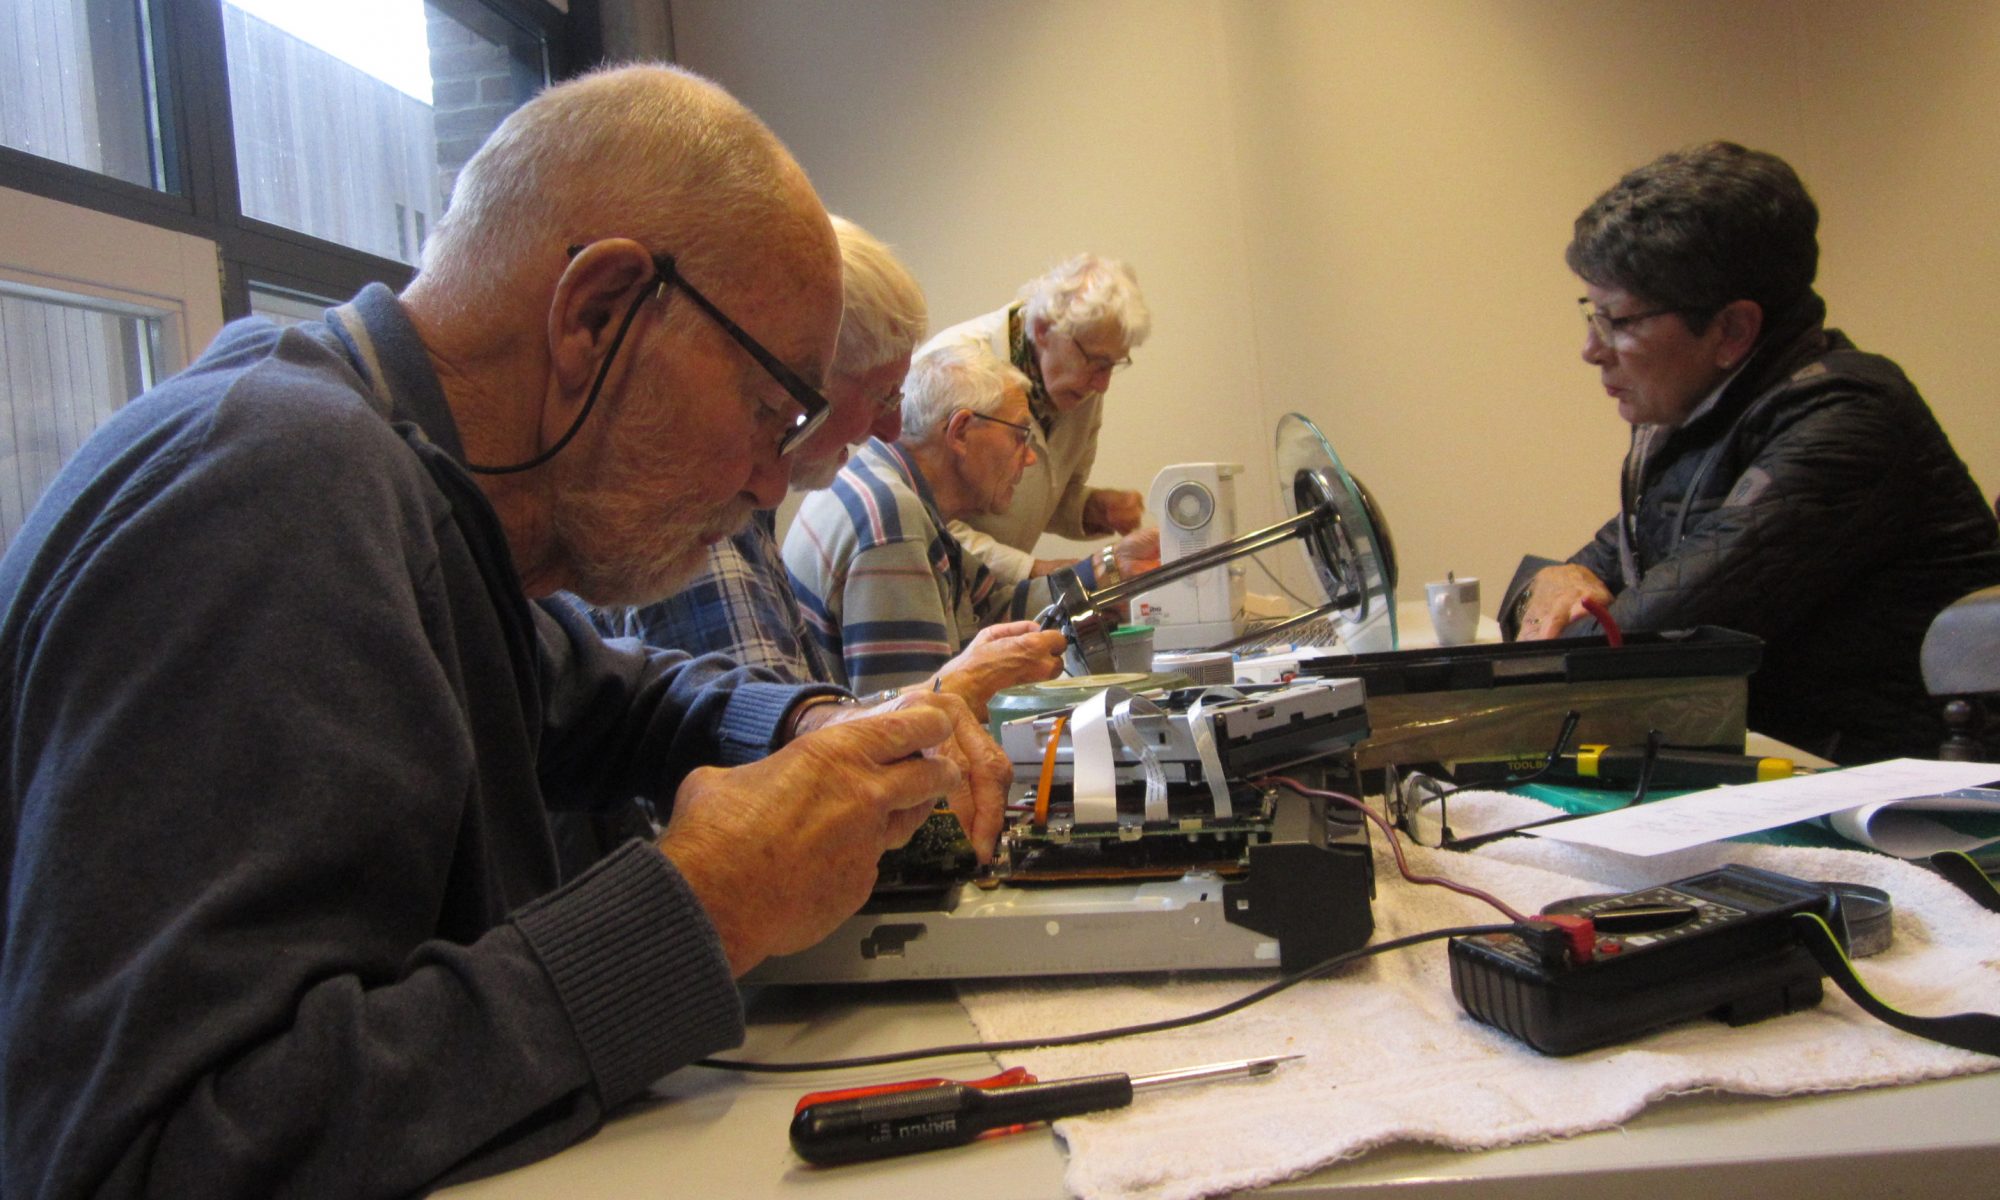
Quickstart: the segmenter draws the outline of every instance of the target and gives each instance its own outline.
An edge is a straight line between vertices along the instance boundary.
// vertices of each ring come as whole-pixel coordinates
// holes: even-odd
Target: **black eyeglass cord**
[[[500,475],[523,472],[542,465],[551,459],[571,442],[594,407],[616,355],[641,306],[655,289],[664,288],[668,280],[661,275],[636,297],[624,316],[581,409],[569,428],[554,444],[532,457],[517,463],[505,465],[465,464],[467,470],[475,474]]]
[[[1461,785],[1445,788],[1435,797],[1440,803],[1440,848],[1467,851],[1522,831],[1565,819],[1572,814],[1549,818],[1521,826],[1460,839],[1452,834],[1443,801],[1451,795],[1464,790],[1506,790],[1537,782],[1552,772],[1569,746],[1581,721],[1581,713],[1576,710],[1568,710],[1559,729],[1556,741],[1540,767],[1526,774],[1512,777],[1493,785],[1482,785],[1476,789]],[[1645,775],[1650,774],[1649,767],[1642,775],[1642,789]]]

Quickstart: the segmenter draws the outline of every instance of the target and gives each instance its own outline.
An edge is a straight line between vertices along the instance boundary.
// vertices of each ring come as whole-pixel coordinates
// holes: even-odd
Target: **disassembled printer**
[[[1277,771],[1350,786],[1354,749],[1369,733],[1363,686],[1357,680],[1322,680],[1268,688],[1186,688],[1148,695],[1107,687],[1079,705],[1010,720],[1000,727],[1000,742],[1015,767],[1008,817],[991,866],[980,871],[954,818],[940,813],[904,850],[885,857],[872,901],[815,948],[765,962],[747,978],[750,982],[813,983],[1238,968],[1298,968],[1366,942],[1371,932],[1372,863],[1362,822],[1344,811],[1329,814],[1325,801],[1255,782]]]

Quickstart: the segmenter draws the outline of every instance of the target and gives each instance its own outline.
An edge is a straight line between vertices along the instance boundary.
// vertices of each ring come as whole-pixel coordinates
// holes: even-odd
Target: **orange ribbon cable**
[[[1051,792],[1061,735],[1070,714],[1065,713],[1056,717],[1050,732],[1039,776],[1034,813],[1034,823],[1038,826],[1047,826]]]

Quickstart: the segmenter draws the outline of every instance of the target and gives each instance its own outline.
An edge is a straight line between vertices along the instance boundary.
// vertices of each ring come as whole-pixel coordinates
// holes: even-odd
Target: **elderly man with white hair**
[[[1030,381],[1029,444],[1035,458],[1003,511],[976,513],[953,525],[957,539],[1004,583],[1015,583],[1067,564],[1066,560],[1037,560],[1032,551],[1044,532],[1071,539],[1132,535],[1143,525],[1143,497],[1136,491],[1092,487],[1089,482],[1103,418],[1103,399],[1116,372],[1131,364],[1131,351],[1150,335],[1150,315],[1131,268],[1121,261],[1083,252],[1024,285],[1013,304],[940,331],[925,347],[975,346],[1022,371]],[[1150,530],[1100,554],[1105,580],[1156,564],[1157,542]]]
[[[775,509],[760,509],[744,531],[711,548],[706,571],[683,590],[654,605],[596,612],[595,621],[608,635],[640,637],[650,645],[696,653],[718,652],[747,665],[763,666],[797,681],[839,681],[808,628],[782,563],[775,535]],[[791,485],[809,492],[830,486],[852,446],[881,431],[892,441],[900,430],[902,385],[916,345],[926,331],[927,311],[922,289],[886,245],[849,220],[832,217],[842,256],[844,307],[841,332],[826,390],[831,410],[826,423],[791,456]],[[1050,678],[1060,672],[1064,635],[1040,630],[1031,622],[1014,622],[981,629],[965,649],[916,686],[955,693],[982,716],[993,693],[1003,687]]]
[[[833,230],[805,175],[766,127],[718,88],[672,67],[624,67],[550,87],[508,118],[466,167],[416,278],[400,296],[377,284],[312,323],[234,322],[194,364],[114,415],[59,473],[0,561],[0,662],[7,663],[0,875],[0,1195],[45,1196],[405,1196],[544,1156],[578,1139],[664,1074],[741,1042],[744,1012],[734,979],[762,959],[816,943],[867,898],[878,861],[952,794],[976,844],[990,851],[1001,821],[1007,764],[956,697],[923,695],[871,712],[834,689],[602,639],[555,591],[607,605],[661,596],[787,485],[786,451],[808,436],[838,332],[842,283]],[[627,843],[578,879],[559,881],[547,810],[615,804],[637,794],[670,813],[664,834]]]
[[[811,628],[838,679],[856,691],[901,687],[927,679],[988,625],[1033,614],[1047,603],[1048,587],[1041,579],[1006,585],[960,548],[948,525],[955,518],[1006,511],[1023,471],[1036,460],[1029,438],[1028,380],[1023,374],[974,346],[951,345],[919,353],[903,386],[901,439],[893,444],[873,439],[843,467],[831,488],[807,496],[785,539],[783,556]],[[1091,560],[1076,565],[1087,587],[1099,578]]]

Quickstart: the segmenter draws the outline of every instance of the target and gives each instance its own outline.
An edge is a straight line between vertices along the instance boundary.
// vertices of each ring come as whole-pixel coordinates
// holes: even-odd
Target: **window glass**
[[[474,4],[450,0],[346,0],[229,0],[223,10],[241,206],[248,216],[414,266],[460,168],[502,119],[545,84],[546,58],[541,40]]]
[[[8,0],[0,6],[0,145],[144,186],[164,187],[157,141],[151,47],[145,15],[148,5],[138,0]]]
[[[161,321],[158,317],[44,291],[0,285],[0,551],[5,549],[56,471],[102,421],[154,382],[162,367]]]
[[[252,313],[269,319],[280,326],[288,326],[321,319],[326,309],[336,306],[339,302],[252,283],[250,287],[250,302]]]

